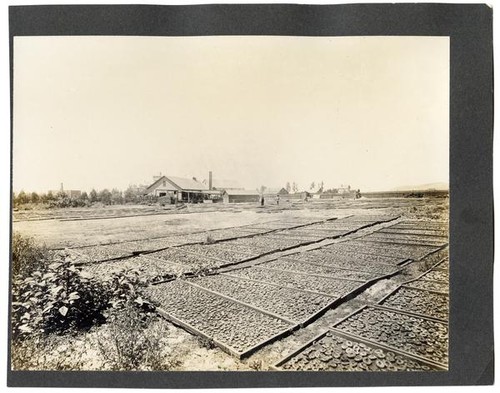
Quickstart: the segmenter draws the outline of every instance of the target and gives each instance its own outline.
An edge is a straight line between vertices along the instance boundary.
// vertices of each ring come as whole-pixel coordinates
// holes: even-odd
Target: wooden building
[[[312,194],[306,191],[300,191],[302,192],[291,193],[286,197],[290,200],[306,200],[312,198]]]
[[[222,195],[224,203],[236,203],[253,202],[258,203],[260,200],[260,194],[258,191],[246,190],[225,190]]]
[[[147,195],[159,197],[170,197],[172,203],[178,202],[195,203],[202,203],[204,200],[211,199],[211,193],[207,186],[193,178],[191,179],[172,176],[161,176],[155,180],[155,182],[145,189],[145,194]]]
[[[284,188],[265,188],[264,191],[264,196],[267,197],[265,196],[269,197],[278,195],[283,196],[283,195],[287,195],[290,193]]]

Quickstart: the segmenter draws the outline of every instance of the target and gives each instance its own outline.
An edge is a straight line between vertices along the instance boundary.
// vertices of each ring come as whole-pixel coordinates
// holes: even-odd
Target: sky
[[[327,189],[348,184],[362,191],[390,190],[405,185],[448,182],[449,162],[449,37],[294,37],[272,36],[150,37],[74,37],[16,37],[14,41],[14,94],[13,189],[42,192],[59,188],[84,190],[110,188],[126,189],[130,184],[148,184],[159,174],[206,179],[210,169],[216,178],[237,180],[250,190],[263,185],[274,188],[296,181],[300,189],[309,189],[311,183],[323,181]]]

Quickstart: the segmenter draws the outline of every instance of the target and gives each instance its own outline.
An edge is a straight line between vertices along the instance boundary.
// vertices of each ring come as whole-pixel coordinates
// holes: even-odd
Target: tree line
[[[313,181],[310,185],[308,190],[302,190],[305,191],[311,191],[320,193],[323,192],[324,185],[324,181],[318,182]],[[289,193],[291,192],[295,193],[299,192],[299,187],[298,183],[294,182],[290,183],[289,180],[284,187]]]
[[[109,189],[98,190],[92,189],[88,194],[85,190],[77,197],[72,197],[63,191],[55,193],[51,191],[46,193],[26,192],[22,190],[18,193],[13,193],[13,203],[14,207],[32,204],[35,205],[45,205],[49,207],[84,207],[91,206],[95,204],[111,205],[128,204],[137,204],[154,202],[150,196],[143,195],[146,187],[131,185],[125,191],[121,191],[115,188]]]

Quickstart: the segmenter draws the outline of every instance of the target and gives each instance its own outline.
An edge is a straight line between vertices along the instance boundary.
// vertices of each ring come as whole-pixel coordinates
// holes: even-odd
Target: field
[[[133,288],[137,303],[148,305],[148,318],[126,308],[119,309],[106,320],[83,331],[50,338],[50,346],[35,355],[41,360],[28,367],[89,370],[124,369],[214,370],[330,370],[347,371],[446,370],[448,363],[448,198],[363,198],[358,200],[294,202],[261,207],[254,204],[187,205],[182,209],[135,206],[14,212],[13,231],[31,237],[48,248],[49,255],[65,252],[74,263],[77,270],[97,283],[134,273],[138,279]],[[157,344],[143,363],[128,367],[110,358],[111,346],[103,350],[102,342],[114,334],[117,324],[111,321],[140,324],[134,332],[140,337],[155,337]],[[26,368],[19,361],[14,368]]]

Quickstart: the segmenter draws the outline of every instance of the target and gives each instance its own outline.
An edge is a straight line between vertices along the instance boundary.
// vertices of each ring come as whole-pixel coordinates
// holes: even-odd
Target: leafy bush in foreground
[[[83,369],[82,350],[74,347],[75,338],[83,336],[77,332],[88,331],[95,326],[99,326],[99,337],[96,349],[108,368],[114,370],[166,370],[178,365],[177,361],[164,355],[169,349],[165,341],[164,329],[151,328],[150,322],[156,320],[148,303],[143,301],[136,293],[137,287],[143,284],[140,279],[139,272],[135,270],[124,270],[96,279],[82,271],[73,257],[63,252],[55,253],[40,249],[32,239],[27,240],[19,236],[16,252],[18,270],[13,277],[12,310],[12,365],[14,369],[51,369],[60,370]],[[33,263],[31,268],[24,267],[25,263]]]
[[[13,338],[20,339],[40,333],[63,333],[68,331],[87,330],[94,325],[105,322],[104,311],[110,307],[120,307],[130,299],[135,298],[135,288],[139,283],[139,273],[135,271],[126,271],[114,274],[98,280],[83,272],[74,259],[63,252],[56,253],[50,252],[37,246],[33,239],[16,235],[14,240],[13,257],[16,270],[13,275],[12,316]]]
[[[103,284],[83,274],[75,264],[73,259],[68,256],[57,256],[55,261],[22,280],[14,282],[14,288],[12,308],[13,316],[13,338],[17,339],[35,332],[58,333],[73,329],[79,330],[88,328],[97,323],[104,321],[102,313],[109,305],[112,295]]]

